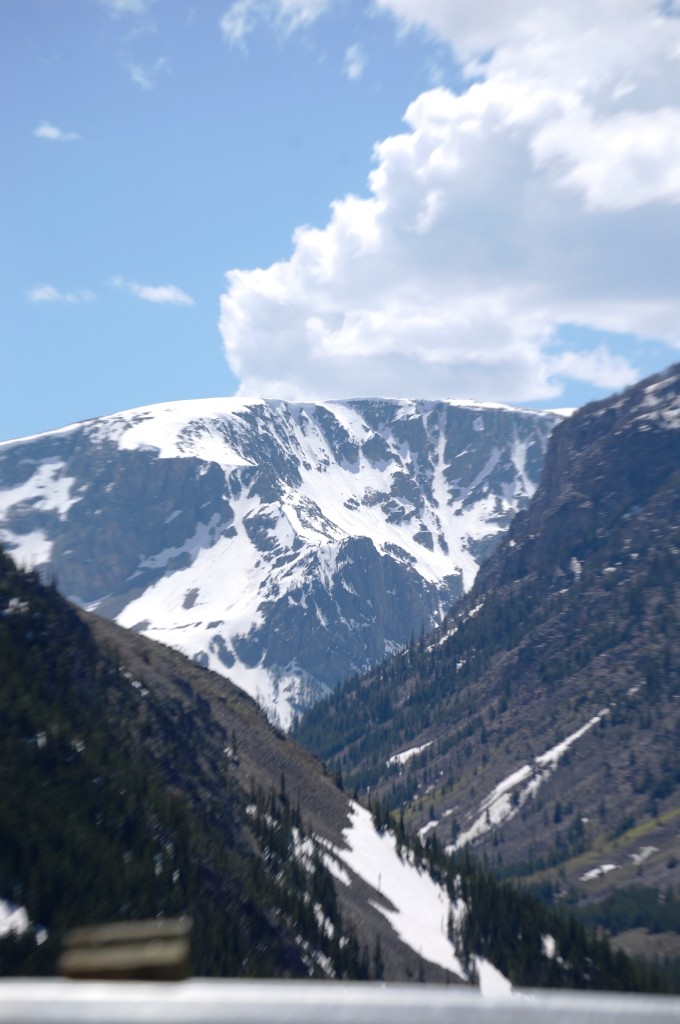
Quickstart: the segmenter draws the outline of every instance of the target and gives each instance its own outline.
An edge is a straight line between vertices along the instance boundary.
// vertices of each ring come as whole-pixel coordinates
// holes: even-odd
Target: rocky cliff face
[[[283,725],[350,674],[364,670],[435,624],[473,582],[479,566],[535,489],[555,415],[465,403],[370,400],[310,404],[224,399],[147,407],[0,445],[0,539],[18,561],[57,579],[60,590],[84,606],[172,646],[244,687]]]

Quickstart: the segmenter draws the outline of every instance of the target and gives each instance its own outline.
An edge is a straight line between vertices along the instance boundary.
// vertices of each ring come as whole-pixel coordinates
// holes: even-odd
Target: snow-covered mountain
[[[260,701],[274,720],[287,727],[294,712],[311,704],[341,680],[377,662],[432,625],[473,582],[479,564],[535,490],[548,438],[557,415],[474,403],[376,400],[297,404],[280,401],[216,399],[144,407],[0,445],[0,540],[19,562],[55,578],[60,590],[82,605],[174,647],[239,684]]]

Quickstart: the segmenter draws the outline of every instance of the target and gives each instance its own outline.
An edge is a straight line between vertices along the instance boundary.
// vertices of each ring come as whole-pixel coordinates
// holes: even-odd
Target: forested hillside
[[[332,878],[320,860],[307,872],[279,853],[292,845],[292,827],[301,825],[301,812],[284,796],[254,783],[252,794],[244,794],[229,768],[238,755],[221,753],[236,742],[210,715],[206,700],[176,677],[174,681],[189,699],[190,711],[178,697],[161,699],[122,666],[119,650],[96,641],[88,625],[50,588],[42,587],[35,575],[17,572],[7,557],[0,554],[0,714],[3,720],[0,817],[0,897],[26,907],[34,928],[19,941],[7,938],[0,945],[1,972],[52,970],[60,938],[66,928],[85,923],[189,913],[194,921],[194,968],[200,974],[293,975],[324,974],[302,947],[327,955],[340,975],[367,976],[367,952],[362,959],[355,937],[341,950],[315,921],[313,893],[330,920],[340,924]],[[212,766],[219,778],[219,789],[212,789],[207,763],[218,745],[222,764]],[[49,940],[37,946],[34,931],[47,928]],[[261,855],[264,848],[272,850],[269,863]],[[261,717],[253,705],[251,716]]]
[[[4,726],[0,752],[0,900],[24,907],[31,924],[21,935],[0,939],[0,974],[53,972],[63,930],[79,924],[189,913],[194,920],[194,971],[198,974],[473,981],[485,962],[497,965],[513,983],[630,989],[658,989],[659,980],[593,939],[578,925],[494,879],[465,855],[449,857],[434,836],[409,842],[398,819],[390,835],[383,806],[376,807],[378,833],[311,756],[269,725],[250,697],[172,651],[70,607],[56,592],[0,554],[0,709]],[[421,892],[436,909],[422,917]],[[379,849],[378,859],[361,853],[362,848]],[[417,919],[416,932],[402,922]]]
[[[468,845],[499,874],[524,879],[549,899],[579,906],[640,884],[652,888],[661,903],[680,887],[680,765],[680,367],[675,367],[608,400],[584,408],[555,429],[548,448],[541,484],[526,513],[519,513],[502,544],[482,569],[474,588],[440,628],[364,678],[352,681],[304,717],[295,733],[353,786],[403,813],[405,826],[456,850]]]

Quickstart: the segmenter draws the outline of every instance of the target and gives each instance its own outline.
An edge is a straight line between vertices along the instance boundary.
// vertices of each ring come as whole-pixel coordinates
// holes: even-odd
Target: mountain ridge
[[[61,589],[80,604],[170,644],[245,687],[282,725],[342,679],[402,647],[413,633],[433,625],[472,582],[479,565],[535,488],[547,438],[557,419],[556,415],[467,402],[376,400],[318,403],[224,399],[145,407],[0,445],[0,538],[18,559],[58,578]]]

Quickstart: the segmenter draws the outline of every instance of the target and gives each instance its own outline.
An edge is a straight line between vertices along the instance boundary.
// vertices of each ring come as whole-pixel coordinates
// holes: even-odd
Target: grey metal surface
[[[7,1024],[96,1022],[103,1024],[251,1024],[445,1024],[579,1024],[613,1024],[651,1021],[657,1024],[680,1022],[680,998],[672,997],[554,991],[535,991],[484,999],[478,991],[460,986],[388,985],[359,983],[201,980],[173,983],[121,982],[75,982],[64,979],[54,980],[32,979],[0,981],[0,1023]]]

